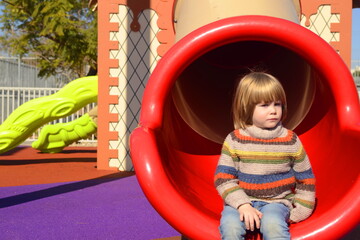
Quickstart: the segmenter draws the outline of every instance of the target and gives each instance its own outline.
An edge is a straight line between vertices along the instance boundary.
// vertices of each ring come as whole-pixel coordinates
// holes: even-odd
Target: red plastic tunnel
[[[131,133],[130,143],[132,158],[138,180],[149,201],[164,219],[182,234],[191,239],[219,239],[218,225],[223,204],[213,185],[213,179],[223,139],[233,128],[230,109],[236,77],[253,68],[260,68],[276,76],[283,83],[288,99],[289,111],[285,126],[294,130],[300,137],[310,158],[317,181],[317,204],[313,215],[308,219],[300,223],[291,225],[291,232],[293,239],[336,239],[347,233],[360,222],[360,182],[359,178],[360,140],[360,112],[358,96],[351,74],[339,55],[321,38],[297,24],[277,18],[261,16],[239,16],[225,19],[209,24],[194,31],[177,42],[158,63],[146,87],[141,109],[140,126]]]

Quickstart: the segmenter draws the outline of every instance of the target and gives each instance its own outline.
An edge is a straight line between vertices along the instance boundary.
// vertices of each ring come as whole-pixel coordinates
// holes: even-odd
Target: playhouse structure
[[[336,239],[347,233],[359,223],[360,186],[358,166],[360,133],[360,110],[356,89],[349,70],[351,45],[351,12],[353,7],[359,7],[355,0],[280,0],[268,1],[222,0],[215,1],[199,0],[110,0],[91,3],[97,7],[99,19],[98,168],[105,169],[135,170],[141,187],[152,205],[174,228],[190,239],[219,239],[219,234],[217,229],[222,203],[213,186],[213,176],[223,139],[232,128],[230,106],[235,77],[253,67],[265,68],[280,79],[287,93],[289,106],[289,116],[284,124],[299,135],[311,160],[317,181],[317,204],[315,212],[308,220],[291,226],[291,232],[294,239]]]
[[[138,122],[142,97],[145,86],[152,72],[161,58],[171,47],[175,42],[175,26],[174,21],[178,21],[174,17],[176,6],[188,1],[174,0],[119,0],[99,1],[93,0],[90,4],[98,10],[99,32],[99,76],[100,80],[99,89],[99,150],[98,164],[101,169],[116,168],[123,170],[131,170],[132,166],[128,142],[130,133],[138,126]],[[324,0],[313,1],[307,0],[283,2],[296,2],[300,8],[300,25],[308,29],[321,37],[333,47],[340,55],[346,65],[350,67],[351,51],[351,12],[353,7],[358,7],[356,1]],[[196,16],[200,18],[204,18],[204,1],[196,1],[197,5],[193,8]],[[211,1],[223,6],[232,2],[228,1]],[[238,1],[239,5],[248,4],[247,1]],[[196,26],[188,26],[189,29],[195,30]],[[182,12],[189,11],[185,8]]]

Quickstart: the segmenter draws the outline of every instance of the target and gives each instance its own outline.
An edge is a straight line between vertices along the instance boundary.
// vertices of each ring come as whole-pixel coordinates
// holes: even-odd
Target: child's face
[[[282,115],[282,103],[279,101],[275,101],[277,102],[272,102],[268,103],[262,102],[256,105],[253,114],[253,119],[252,117],[253,125],[254,125],[260,128],[266,129],[269,128],[273,128],[278,124],[281,119]]]

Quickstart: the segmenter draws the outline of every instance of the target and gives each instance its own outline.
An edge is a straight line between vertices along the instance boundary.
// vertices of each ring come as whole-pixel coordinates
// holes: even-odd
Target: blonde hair
[[[251,72],[243,77],[240,81],[236,89],[232,108],[234,125],[235,129],[242,128],[243,130],[247,126],[252,125],[252,118],[254,110],[256,105],[262,102],[267,103],[278,101],[281,101],[282,105],[282,116],[281,121],[285,118],[287,112],[286,103],[286,97],[285,92],[280,82],[276,78],[269,74],[261,72]]]

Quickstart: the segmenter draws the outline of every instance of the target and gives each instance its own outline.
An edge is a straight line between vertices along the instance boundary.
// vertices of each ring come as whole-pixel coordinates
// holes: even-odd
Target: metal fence
[[[7,57],[0,57],[0,87],[35,87],[58,88],[63,86],[69,81],[63,75],[59,74],[55,76],[44,78],[38,76],[39,70],[37,67],[37,58],[29,58]]]
[[[9,115],[17,108],[26,102],[39,97],[48,96],[53,94],[57,92],[61,88],[30,88],[8,87],[0,87],[0,124],[4,122]],[[76,119],[91,110],[95,105],[95,103],[88,105],[77,112],[65,118],[62,118],[49,123],[47,124],[52,124],[69,122]],[[95,135],[88,139],[83,139],[76,143],[75,144],[83,146],[97,146],[97,141]],[[26,144],[30,144],[38,138],[41,128],[34,132],[32,136],[27,139]]]
[[[360,100],[360,60],[352,60],[351,63],[351,70],[354,80],[355,83],[358,91],[359,97]]]

